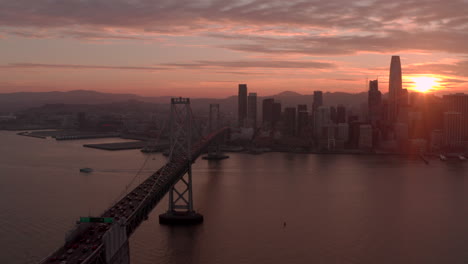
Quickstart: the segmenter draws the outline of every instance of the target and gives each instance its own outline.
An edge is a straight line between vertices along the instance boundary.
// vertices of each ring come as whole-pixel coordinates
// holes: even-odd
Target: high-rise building
[[[331,122],[330,117],[330,109],[327,107],[321,106],[319,107],[318,107],[314,113],[314,134],[317,139],[323,139],[328,138],[328,126],[329,126]]]
[[[338,129],[336,138],[344,143],[348,141],[349,139],[349,127],[348,123],[340,123],[337,125]]]
[[[337,110],[334,106],[330,106],[330,118],[332,122],[332,123],[336,124],[338,123],[337,120]]]
[[[459,112],[450,111],[452,112],[445,112],[443,121],[444,123],[443,131],[444,141],[444,145],[448,147],[461,147],[462,145],[462,114]]]
[[[284,131],[285,135],[294,136],[296,133],[296,108],[292,107],[286,107],[284,113]]]
[[[403,123],[397,122],[399,123],[395,123],[394,126],[395,139],[402,144],[404,144],[409,138],[409,130],[408,125],[407,123]]]
[[[297,135],[303,137],[305,136],[308,124],[308,120],[309,118],[307,110],[307,105],[302,105],[302,104],[297,106]]]
[[[373,133],[372,126],[368,124],[361,124],[359,127],[359,141],[358,145],[360,149],[371,149],[373,146]]]
[[[392,56],[391,61],[390,67],[389,82],[388,108],[388,121],[391,125],[397,120],[399,107],[400,103],[400,98],[402,94],[402,77],[400,57],[398,56]]]
[[[431,132],[430,141],[430,147],[431,151],[439,151],[442,147],[444,144],[443,135],[444,135],[442,130],[440,130],[436,129]]]
[[[238,87],[238,125],[241,127],[245,126],[244,125],[245,120],[247,117],[247,85],[245,84],[239,84]]]
[[[364,124],[356,120],[348,123],[349,124],[348,133],[349,133],[348,144],[349,147],[354,149],[359,147],[360,135],[360,130],[361,132],[360,126]]]
[[[369,120],[371,124],[375,127],[377,124],[381,119],[381,112],[382,106],[381,108],[382,100],[382,95],[378,88],[378,80],[371,80],[370,82],[369,80],[368,102],[368,110]]]
[[[305,104],[300,104],[297,106],[297,110],[298,112],[307,111],[307,105]]]
[[[273,119],[273,109],[274,99],[270,98],[266,99],[264,99],[262,103],[262,123],[265,127],[269,127],[272,125]]]
[[[86,113],[84,112],[79,112],[78,115],[78,128],[81,130],[85,129],[87,126]]]
[[[337,123],[346,123],[346,110],[345,106],[341,105],[338,105],[337,110]]]
[[[273,127],[276,126],[276,125],[281,118],[282,106],[280,102],[275,102],[273,103],[272,116],[272,123]]]
[[[248,98],[248,111],[247,116],[248,114],[248,119],[249,127],[257,128],[257,94],[255,93],[249,93]]]
[[[313,97],[312,112],[315,112],[319,107],[323,105],[323,95],[322,91],[314,91]]]
[[[444,112],[448,112],[452,111],[455,112],[459,112],[461,115],[462,128],[461,134],[462,132],[462,140],[464,141],[468,141],[468,94],[458,93],[457,94],[445,95],[443,97],[443,106]]]

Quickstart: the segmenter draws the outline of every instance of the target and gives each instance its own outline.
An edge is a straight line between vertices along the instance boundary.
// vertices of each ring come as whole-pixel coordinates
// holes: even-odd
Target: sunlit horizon
[[[440,84],[441,79],[436,77],[430,76],[410,76],[409,78],[412,83],[410,87],[409,88],[414,91],[424,93],[432,92],[436,92],[442,89],[443,89]]]
[[[154,4],[150,1],[135,1],[117,0],[106,4],[78,1],[69,4],[52,1],[23,0],[13,4],[4,4],[0,11],[0,93],[85,90],[115,93],[130,93],[147,96],[227,97],[234,94],[238,83],[248,83],[250,91],[267,96],[285,91],[310,94],[314,91],[358,93],[366,91],[365,80],[379,78],[379,89],[384,93],[388,92],[388,76],[391,55],[400,55],[403,78],[408,80],[411,76],[437,76],[439,84],[432,88],[422,83],[407,89],[448,94],[468,91],[468,43],[467,25],[463,24],[466,14],[460,11],[467,9],[461,1],[450,5],[434,1],[425,3],[424,9],[414,2],[404,4],[404,12],[388,1],[345,1],[333,0],[322,2],[292,1],[269,3],[255,0],[236,4],[214,0]],[[372,9],[372,19],[365,14]]]

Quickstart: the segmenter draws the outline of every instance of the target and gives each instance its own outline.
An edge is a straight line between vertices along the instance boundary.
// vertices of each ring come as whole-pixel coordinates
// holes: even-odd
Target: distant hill
[[[27,109],[33,107],[38,107],[47,104],[101,104],[126,101],[131,100],[136,100],[148,102],[162,102],[165,97],[144,97],[132,94],[122,94],[104,93],[86,90],[74,90],[76,91],[62,92],[53,91],[51,92],[24,92],[0,94],[0,111],[15,111]]]
[[[13,112],[34,107],[39,107],[46,104],[104,104],[128,101],[133,100],[152,103],[163,104],[169,104],[171,96],[157,97],[148,97],[131,94],[121,94],[107,93],[85,90],[76,90],[67,92],[28,92],[8,93],[0,94],[0,112]],[[348,107],[357,106],[367,101],[367,93],[352,94],[339,92],[327,92],[323,94],[324,104],[328,106],[342,104]],[[212,103],[219,103],[222,112],[236,114],[238,101],[237,96],[230,96],[230,97],[218,99],[208,98],[195,98],[191,99],[192,107],[194,110],[203,111],[208,110],[208,105]],[[276,95],[263,97],[261,96],[257,97],[259,113],[261,109],[262,100],[266,98],[272,98],[282,103],[283,107],[294,106],[298,104],[306,104],[310,110],[313,100],[313,95],[304,95],[290,91],[286,91]]]

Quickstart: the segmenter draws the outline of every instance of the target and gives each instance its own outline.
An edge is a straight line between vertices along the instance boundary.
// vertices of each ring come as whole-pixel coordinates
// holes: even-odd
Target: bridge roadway
[[[178,155],[172,159],[130,192],[118,202],[104,212],[100,217],[113,217],[116,224],[124,224],[126,229],[127,237],[131,235],[141,222],[147,219],[148,215],[174,184],[178,182],[185,174],[188,170],[189,166],[188,156]],[[77,230],[83,230],[77,234],[73,240],[65,243],[66,244],[39,263],[41,264],[50,263],[84,264],[93,263],[104,263],[105,255],[104,249],[103,236],[112,224],[108,223],[79,223]],[[193,163],[200,154],[209,146],[212,141],[224,136],[224,134],[229,128],[225,127],[208,135],[196,143],[192,145],[191,162]]]

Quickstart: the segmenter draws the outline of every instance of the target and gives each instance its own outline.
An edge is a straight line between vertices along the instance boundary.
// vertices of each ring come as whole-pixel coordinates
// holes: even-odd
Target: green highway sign
[[[113,223],[114,219],[110,217],[80,217],[80,222],[83,223]]]

